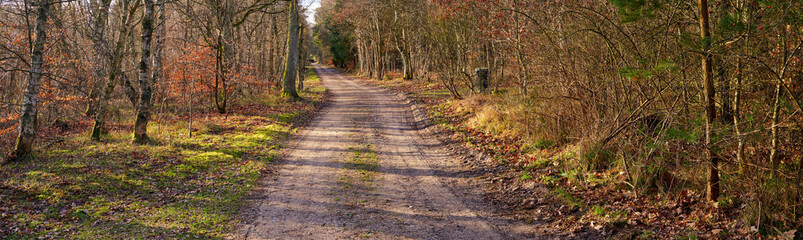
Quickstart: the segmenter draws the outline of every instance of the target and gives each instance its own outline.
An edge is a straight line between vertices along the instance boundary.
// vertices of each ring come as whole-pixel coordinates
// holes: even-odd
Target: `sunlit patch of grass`
[[[378,158],[371,144],[367,144],[359,147],[350,147],[349,150],[352,151],[353,155],[345,164],[345,168],[356,171],[359,176],[361,181],[367,182],[372,181],[378,167],[379,169]]]
[[[313,69],[309,69],[305,74],[305,79],[304,81],[305,89],[299,93],[302,97],[306,97],[309,93],[311,95],[325,93],[326,89],[321,83],[322,80],[319,78]]]
[[[184,161],[192,166],[195,166],[199,168],[205,169],[213,169],[217,166],[224,163],[234,162],[235,158],[231,155],[219,152],[204,152],[199,154],[185,158]]]
[[[348,150],[352,152],[352,156],[342,160],[344,170],[338,177],[338,184],[343,191],[339,192],[344,199],[360,203],[366,202],[366,199],[359,198],[357,199],[351,199],[358,195],[352,195],[350,191],[368,190],[372,190],[372,184],[378,173],[377,171],[380,166],[378,160],[378,158],[373,146],[370,143],[356,147],[349,147]]]
[[[259,177],[259,170],[270,161],[273,149],[269,142],[288,132],[289,128],[273,128],[273,132],[261,131],[254,133],[233,133],[217,136],[199,134],[182,142],[165,146],[140,146],[110,143],[88,147],[83,151],[64,151],[52,156],[69,160],[47,166],[36,166],[38,170],[26,172],[21,180],[8,179],[4,184],[23,186],[26,191],[38,192],[37,198],[52,204],[61,204],[66,211],[51,218],[43,218],[38,222],[61,220],[63,229],[77,229],[76,233],[58,232],[65,235],[80,238],[140,236],[178,238],[197,236],[207,238],[219,238],[226,232],[227,223],[235,213],[241,198]],[[188,143],[196,142],[197,147],[192,150],[184,150]],[[238,157],[227,153],[230,149],[236,149]],[[106,232],[108,228],[119,232]]]
[[[429,89],[431,90],[427,90],[415,93],[415,97],[420,98],[428,99],[441,98],[445,98],[450,96],[450,92],[448,90],[442,89]]]
[[[310,87],[305,89],[305,92],[309,93],[324,93],[326,90],[326,88],[322,86],[316,86],[314,87]],[[307,93],[303,93],[305,94]]]
[[[293,119],[299,115],[296,113],[283,113],[285,114],[280,114],[275,116],[276,119],[283,122],[289,122]]]

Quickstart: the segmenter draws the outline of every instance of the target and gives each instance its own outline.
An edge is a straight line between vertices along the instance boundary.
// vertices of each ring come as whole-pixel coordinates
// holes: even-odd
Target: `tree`
[[[92,116],[95,114],[98,102],[99,93],[105,76],[107,58],[105,31],[111,3],[111,0],[91,0],[90,7],[94,13],[92,17],[94,18],[92,25],[92,38],[95,64],[94,68],[94,82],[88,98],[89,103],[85,114],[88,116]]]
[[[283,78],[283,94],[284,94],[293,98],[300,98],[296,90],[296,81],[298,69],[297,69],[299,50],[299,23],[298,0],[291,0],[289,6],[288,33],[288,37],[286,55],[286,63]]]
[[[403,79],[408,80],[413,79],[412,52],[412,45],[411,32],[422,27],[419,19],[424,19],[421,15],[424,9],[422,2],[417,0],[393,0],[391,3],[393,14],[392,36],[402,62],[402,67]]]
[[[131,32],[130,29],[131,22],[139,5],[139,1],[134,0],[121,0],[120,4],[122,11],[120,26],[113,50],[108,56],[110,64],[110,67],[104,90],[100,99],[97,103],[94,115],[94,122],[92,130],[90,134],[90,138],[95,141],[99,141],[102,133],[106,131],[105,125],[107,114],[106,109],[115,86],[118,82],[121,75],[123,75],[122,70],[123,53],[126,46],[127,40]],[[132,1],[134,2],[134,7],[130,6]],[[135,98],[132,104],[136,104]],[[129,80],[122,80],[127,83]]]
[[[709,162],[708,170],[707,195],[707,201],[716,201],[719,196],[719,182],[718,157],[714,156],[712,146],[712,129],[716,117],[715,98],[713,72],[713,55],[711,47],[711,38],[709,24],[709,13],[707,0],[698,0],[699,14],[700,33],[703,44],[702,70],[706,104],[705,110],[706,120],[705,134],[706,156]]]
[[[224,0],[187,0],[185,7],[176,9],[189,19],[188,23],[197,30],[206,46],[213,49],[214,61],[214,81],[209,85],[214,106],[219,114],[225,114],[230,100],[232,86],[236,84],[237,80],[233,75],[237,75],[236,70],[241,67],[238,57],[244,55],[239,49],[246,43],[238,42],[241,28],[247,21],[250,16],[256,13],[277,14],[264,10],[274,5],[279,0],[258,0],[243,6],[240,1]]]
[[[299,35],[299,41],[297,69],[297,90],[304,91],[304,74],[305,74],[304,70],[306,69],[307,61],[308,48],[305,47],[305,30],[306,28],[304,24],[300,24]]]
[[[14,150],[9,155],[5,161],[11,161],[27,159],[32,156],[32,148],[37,132],[37,109],[40,81],[43,75],[43,51],[47,36],[49,11],[51,3],[47,0],[40,0],[36,1],[25,1],[26,5],[35,6],[36,22],[33,44],[30,53],[31,62],[28,83],[25,91],[22,109],[22,113],[19,120],[18,136]]]
[[[159,19],[155,23],[156,27],[155,34],[155,42],[153,48],[153,66],[151,84],[153,89],[154,95],[159,92],[156,86],[162,81],[163,75],[163,55],[164,41],[166,37],[166,14],[165,10],[166,0],[157,0],[156,4],[158,8],[155,19]]]
[[[138,67],[140,92],[134,129],[133,142],[140,144],[148,143],[149,139],[147,132],[147,126],[150,119],[150,112],[152,92],[151,85],[151,52],[150,50],[153,31],[154,9],[154,4],[153,0],[143,0],[145,11],[142,21],[141,50],[141,59]]]

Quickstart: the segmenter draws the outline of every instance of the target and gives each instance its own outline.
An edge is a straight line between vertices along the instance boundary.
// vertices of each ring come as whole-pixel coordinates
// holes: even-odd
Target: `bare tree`
[[[123,74],[122,67],[123,56],[127,40],[131,32],[130,28],[132,20],[139,5],[139,1],[133,0],[121,0],[119,3],[122,11],[120,26],[113,50],[109,56],[110,67],[105,86],[102,93],[101,100],[96,104],[97,108],[94,115],[94,122],[92,130],[90,134],[90,138],[95,141],[99,141],[102,133],[106,131],[105,126],[107,115],[106,109],[115,86],[118,82]],[[128,80],[122,79],[124,82],[128,83]],[[136,104],[135,98],[132,104]],[[134,6],[131,6],[132,1],[134,2]]]
[[[95,114],[101,89],[106,72],[106,65],[108,58],[105,31],[111,4],[111,0],[92,0],[90,3],[90,8],[93,12],[93,22],[91,26],[92,30],[91,39],[92,37],[94,56],[94,82],[88,98],[89,103],[85,113],[87,116],[91,116]]]
[[[27,87],[24,94],[24,98],[22,108],[22,113],[20,117],[17,141],[13,152],[9,154],[5,161],[11,161],[27,159],[32,156],[32,149],[37,133],[36,125],[37,115],[37,109],[40,81],[43,75],[43,51],[47,36],[49,11],[51,3],[47,0],[40,0],[36,1],[25,1],[26,9],[28,5],[35,7],[36,18],[35,33],[33,43],[30,54],[31,59],[29,77]]]
[[[141,51],[141,59],[138,66],[139,74],[140,95],[137,110],[136,120],[134,128],[133,142],[140,144],[146,143],[150,140],[147,134],[147,127],[150,117],[152,91],[151,86],[151,43],[153,31],[154,9],[154,4],[153,0],[143,0],[145,8],[144,16],[142,20]]]
[[[709,13],[707,0],[698,0],[700,32],[701,40],[704,44],[702,63],[702,71],[705,90],[706,108],[705,106],[706,120],[705,138],[706,150],[706,156],[709,162],[709,173],[707,185],[707,200],[712,201],[716,201],[719,196],[719,183],[718,158],[712,152],[711,140],[712,138],[712,129],[716,117],[715,98],[712,60],[713,56],[711,45],[711,36],[709,26]]]
[[[156,4],[158,8],[156,12],[155,33],[154,40],[155,40],[153,48],[153,58],[152,83],[152,91],[155,95],[159,93],[158,84],[162,81],[163,75],[163,56],[164,42],[167,33],[166,28],[166,15],[165,8],[167,4],[165,0],[157,0]],[[152,99],[153,102],[156,99]]]
[[[290,0],[289,8],[288,33],[286,56],[286,63],[283,78],[283,94],[284,94],[293,98],[300,98],[296,90],[296,84],[295,82],[297,77],[298,71],[299,40],[299,23],[298,0]]]
[[[306,28],[304,24],[299,24],[299,50],[297,66],[297,91],[304,91],[304,77],[306,66],[306,55],[307,53],[304,46],[305,42],[305,30]]]

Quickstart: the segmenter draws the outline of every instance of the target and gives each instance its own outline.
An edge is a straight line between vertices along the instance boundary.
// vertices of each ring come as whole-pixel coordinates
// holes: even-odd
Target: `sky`
[[[307,21],[314,24],[315,23],[314,18],[315,13],[317,9],[318,8],[319,8],[321,4],[321,0],[301,0],[300,3],[302,6],[306,6],[306,7],[311,10],[307,12]]]

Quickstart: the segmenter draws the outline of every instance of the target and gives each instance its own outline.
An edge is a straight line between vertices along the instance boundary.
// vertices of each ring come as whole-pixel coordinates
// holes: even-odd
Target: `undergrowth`
[[[659,236],[677,238],[711,237],[716,238],[749,235],[782,236],[798,234],[793,230],[800,226],[799,195],[799,183],[782,172],[774,174],[770,171],[742,173],[737,164],[727,161],[720,166],[723,194],[717,203],[710,204],[703,200],[707,165],[702,163],[704,122],[701,116],[684,120],[672,119],[659,120],[654,116],[647,116],[628,127],[624,133],[602,146],[599,135],[576,136],[579,131],[593,133],[596,126],[580,126],[577,119],[568,118],[576,113],[566,112],[572,107],[558,108],[548,100],[522,99],[511,89],[503,89],[492,94],[472,95],[468,89],[463,89],[465,99],[452,99],[444,88],[432,82],[393,80],[365,80],[376,84],[404,92],[425,106],[432,122],[451,132],[451,137],[493,158],[495,163],[510,167],[513,185],[534,181],[551,189],[551,194],[564,205],[581,210],[580,224],[590,224],[601,230],[607,228],[629,229],[635,238],[655,238]],[[714,150],[723,156],[732,157],[735,141],[721,136],[730,136],[731,126],[719,122],[713,129],[718,148]],[[757,164],[766,150],[752,148],[749,160]],[[795,169],[800,156],[791,156],[780,169]],[[510,205],[523,205],[520,200],[509,200]],[[744,174],[758,174],[756,178],[745,179]],[[754,140],[768,136],[753,136]],[[790,142],[784,148],[796,145]],[[499,187],[506,189],[519,189],[512,187]]]

